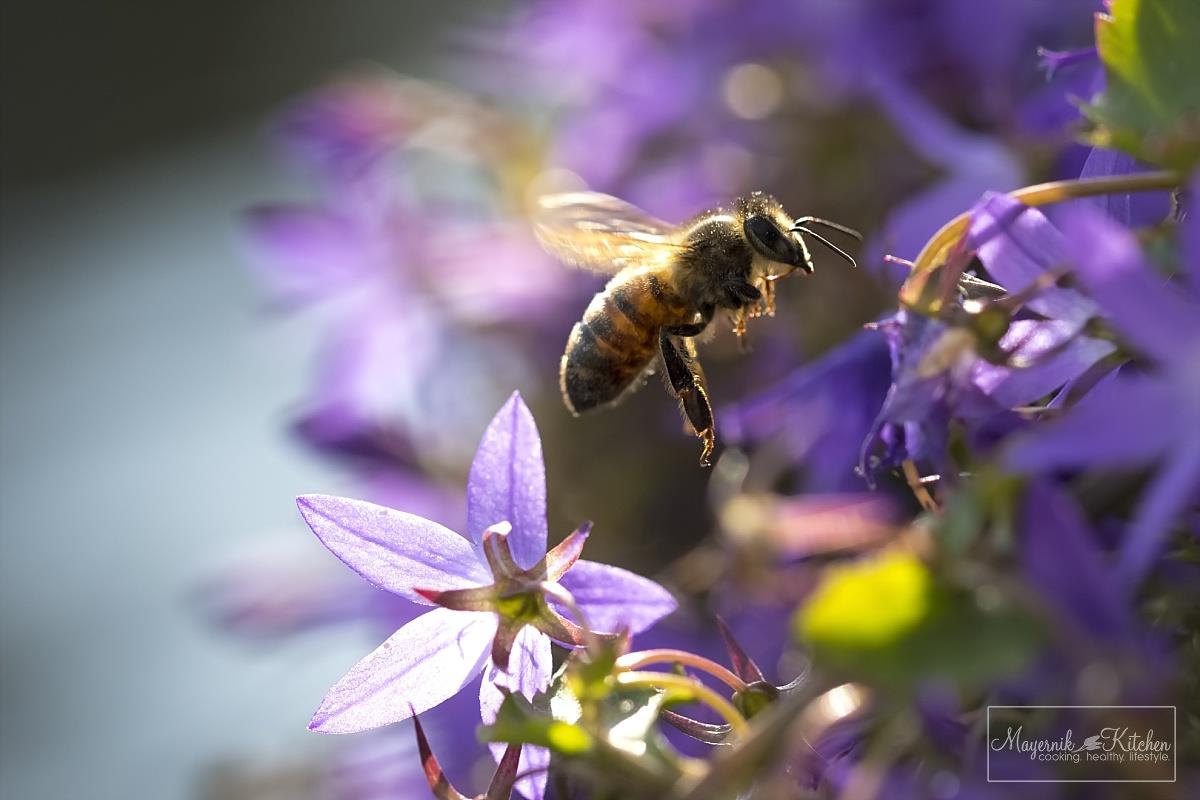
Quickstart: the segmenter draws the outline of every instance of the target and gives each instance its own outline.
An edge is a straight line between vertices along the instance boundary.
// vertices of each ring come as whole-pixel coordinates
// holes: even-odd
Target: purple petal
[[[974,364],[972,380],[982,391],[1002,406],[1010,408],[1027,404],[1044,396],[1082,374],[1097,362],[1114,351],[1115,347],[1110,342],[1077,335],[1075,324],[1055,321],[1019,320],[1011,324],[1009,330],[1001,340],[1000,346],[1007,351],[1013,348],[1013,355],[1029,365],[1020,367],[997,366],[980,359]]]
[[[1144,258],[1133,234],[1090,209],[1076,208],[1064,214],[1064,230],[1068,236],[1071,259],[1081,282],[1104,310],[1114,326],[1136,347],[1164,362],[1187,358],[1200,344],[1200,303],[1184,295],[1158,276]]]
[[[1038,48],[1037,53],[1039,60],[1039,66],[1046,72],[1048,80],[1053,78],[1058,71],[1079,64],[1085,64],[1094,69],[1100,69],[1099,55],[1095,47],[1090,47],[1066,51],[1056,51],[1045,48]]]
[[[1072,207],[1082,206],[1103,211],[1106,215],[1122,225],[1133,227],[1158,224],[1170,213],[1170,197],[1168,192],[1140,192],[1136,193],[1115,193],[1093,198],[1085,198],[1066,205],[1059,214]],[[1119,151],[1096,147],[1091,149],[1080,173],[1080,178],[1106,177],[1133,174],[1148,171],[1148,167],[1131,156]]]
[[[1008,454],[1006,461],[1011,468],[1021,471],[1035,472],[1090,465],[1135,466],[1149,463],[1169,448],[1179,435],[1176,423],[1181,417],[1178,402],[1167,387],[1155,379],[1144,377],[1119,377],[1098,385],[1063,417],[1040,426],[1017,442]]]
[[[1198,170],[1187,188],[1186,197],[1189,204],[1187,215],[1180,227],[1180,256],[1185,279],[1190,285],[1193,296],[1200,298],[1200,170]]]
[[[498,412],[485,432],[472,464],[468,480],[468,533],[477,548],[481,547],[483,530],[498,522],[507,521],[513,525],[510,544],[515,560],[524,568],[530,568],[546,553],[547,537],[545,473],[539,435],[533,417],[518,393],[514,393]]]
[[[769,441],[806,469],[805,489],[816,492],[860,490],[863,481],[854,471],[861,447],[885,399],[892,378],[886,339],[873,331],[864,331],[818,358],[792,372],[764,392],[720,413],[717,426],[728,442],[747,444]]]
[[[436,706],[455,694],[481,671],[497,626],[497,615],[436,609],[408,623],[350,670],[328,693],[309,724],[309,729],[323,733],[353,733],[398,722]]]
[[[535,694],[548,688],[553,667],[550,638],[531,627],[526,625],[516,637],[507,673],[502,672],[489,662],[486,667],[480,690],[480,702],[481,718],[486,725],[494,722],[504,698],[502,688],[532,700]],[[545,748],[526,746],[522,750],[518,774],[533,770],[540,771],[517,782],[517,791],[531,800],[541,800],[545,792],[550,753]],[[494,743],[489,746],[498,763],[507,748],[504,744]]]
[[[872,74],[869,79],[871,94],[908,142],[925,160],[954,172],[965,171],[992,171],[1003,163],[1002,174],[1014,172],[1015,166],[1005,149],[990,137],[971,132],[958,126],[904,82],[892,78],[888,73],[880,71]]]
[[[438,438],[445,418],[431,414],[422,399],[437,387],[429,377],[444,366],[445,328],[427,304],[388,297],[372,298],[368,304],[360,294],[344,318],[340,319],[323,349],[304,433],[317,445],[369,440],[377,450],[398,451],[401,458],[410,451],[430,452],[442,443]]]
[[[975,250],[991,276],[1011,293],[1018,293],[1034,283],[1048,271],[1065,264],[1067,252],[1066,239],[1040,211],[1027,207],[1005,194],[987,193],[972,210],[967,246]],[[1026,305],[1050,319],[1081,323],[1094,314],[1094,305],[1077,291],[1054,287],[1043,290]]]
[[[492,579],[469,542],[459,535],[429,520],[360,500],[323,495],[305,495],[297,498],[297,504],[308,525],[327,548],[352,569],[373,584],[417,602],[429,603],[412,590],[416,588],[438,590],[470,588],[491,583]]]
[[[948,174],[930,187],[911,196],[888,215],[881,237],[872,242],[869,252],[876,254],[868,263],[876,261],[885,252],[908,258],[914,258],[930,236],[945,222],[976,202],[982,193],[989,190],[1006,190],[1020,185],[1021,167],[1005,147],[990,138],[965,131],[944,116],[916,92],[900,81],[893,80],[881,71],[873,76],[872,94],[911,147],[930,163],[942,167]]]
[[[1193,428],[1188,432],[1179,431],[1182,437],[1173,458],[1154,478],[1141,501],[1120,550],[1118,561],[1118,574],[1121,584],[1132,591],[1151,570],[1165,543],[1165,537],[1170,531],[1169,525],[1185,507],[1200,497],[1200,432]]]
[[[1132,621],[1129,611],[1118,594],[1111,591],[1112,577],[1095,539],[1077,506],[1064,494],[1036,481],[1030,485],[1025,498],[1021,519],[1021,552],[1024,569],[1032,584],[1048,599],[1070,614],[1091,634],[1102,637],[1118,636],[1130,632]]]
[[[633,633],[641,632],[676,609],[678,604],[667,590],[653,581],[623,569],[581,559],[560,579],[560,584],[570,592],[587,616],[592,627],[598,631],[611,632],[628,629]]]
[[[368,262],[361,235],[349,218],[325,209],[300,206],[271,205],[252,209],[247,215],[247,232],[251,260],[259,266],[270,286],[284,301],[305,301],[328,295],[362,274]]]

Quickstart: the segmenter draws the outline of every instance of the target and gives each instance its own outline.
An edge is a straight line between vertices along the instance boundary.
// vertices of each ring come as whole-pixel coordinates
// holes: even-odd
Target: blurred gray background
[[[373,61],[416,74],[434,73],[448,24],[470,18],[469,4],[436,2],[211,1],[207,2],[5,3],[0,11],[0,259],[0,796],[7,798],[179,798],[197,796],[197,783],[217,764],[295,764],[326,743],[303,728],[328,684],[365,646],[355,631],[315,636],[272,650],[229,641],[203,626],[186,600],[195,583],[242,546],[274,537],[320,546],[298,533],[292,497],[302,491],[337,491],[348,480],[294,446],[283,431],[289,403],[305,385],[315,332],[298,322],[268,318],[236,245],[239,210],[261,200],[304,196],[305,187],[288,183],[260,132],[277,105],[355,63]]]

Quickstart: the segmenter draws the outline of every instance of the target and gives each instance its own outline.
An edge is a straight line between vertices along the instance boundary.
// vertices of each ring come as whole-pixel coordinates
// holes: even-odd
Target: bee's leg
[[[763,297],[762,292],[751,283],[745,281],[729,284],[726,288],[731,304],[735,307],[741,307],[760,302]]]
[[[715,313],[715,307],[708,306],[699,311],[701,318],[699,322],[665,327],[663,331],[668,334],[678,337],[691,337],[699,335],[708,327]]]
[[[681,409],[703,445],[700,466],[711,466],[711,456],[715,442],[715,428],[712,409],[708,399],[705,378],[698,361],[686,343],[674,337],[665,329],[660,332],[660,349],[671,392],[678,398]]]
[[[763,285],[763,313],[772,317],[775,315],[776,308],[775,301],[775,278],[768,276]]]

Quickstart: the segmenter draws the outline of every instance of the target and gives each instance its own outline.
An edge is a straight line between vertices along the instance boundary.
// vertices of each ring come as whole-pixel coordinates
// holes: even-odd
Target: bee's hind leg
[[[711,457],[715,443],[715,428],[712,409],[707,394],[707,387],[702,369],[689,345],[664,329],[660,334],[660,350],[670,390],[678,399],[684,415],[703,444],[700,466],[711,466]]]

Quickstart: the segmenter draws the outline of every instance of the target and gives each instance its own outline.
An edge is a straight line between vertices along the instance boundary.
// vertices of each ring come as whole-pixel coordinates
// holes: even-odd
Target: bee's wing
[[[543,196],[539,201],[533,220],[535,233],[543,247],[557,259],[571,266],[608,274],[614,274],[628,267],[651,267],[663,264],[681,247],[672,226],[615,197],[595,192],[574,192]]]

